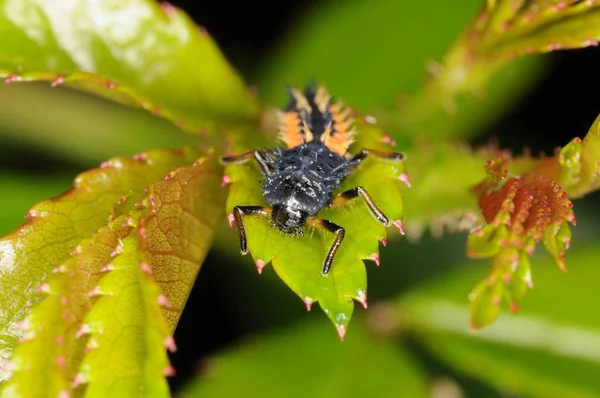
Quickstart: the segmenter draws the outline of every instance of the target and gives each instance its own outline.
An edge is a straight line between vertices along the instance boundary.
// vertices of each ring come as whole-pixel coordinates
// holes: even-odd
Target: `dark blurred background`
[[[322,317],[318,310],[308,314],[293,293],[281,283],[268,283],[263,280],[275,280],[274,273],[269,269],[259,282],[254,269],[231,263],[230,258],[212,251],[202,269],[175,335],[180,350],[171,356],[178,375],[170,380],[176,390],[190,373],[202,367],[204,358],[252,333],[268,327],[279,326],[308,317]],[[486,129],[473,143],[484,143],[492,137],[498,138],[500,145],[520,152],[526,143],[535,155],[539,150],[550,154],[555,147],[564,145],[575,136],[583,136],[599,112],[600,104],[597,95],[600,90],[600,76],[597,72],[600,49],[588,49],[577,51],[566,51],[551,55],[549,72],[524,99],[520,100],[507,115]],[[186,10],[198,24],[203,25],[219,44],[227,57],[243,74],[250,85],[256,84],[258,69],[281,41],[282,35],[295,19],[310,9],[318,11],[320,2],[308,0],[290,0],[276,3],[265,2],[189,1],[172,1],[173,4]],[[40,181],[55,175],[73,175],[87,168],[75,159],[50,154],[42,148],[29,146],[16,140],[3,139],[2,143],[4,156],[0,157],[0,168],[6,172],[25,172],[36,176]],[[464,250],[464,236],[444,241],[443,245],[455,245],[457,253]],[[377,288],[372,297],[381,299],[392,293],[392,289]],[[369,283],[375,285],[386,277],[380,276]],[[597,203],[597,196],[592,195],[588,202]],[[254,308],[251,317],[246,309]]]

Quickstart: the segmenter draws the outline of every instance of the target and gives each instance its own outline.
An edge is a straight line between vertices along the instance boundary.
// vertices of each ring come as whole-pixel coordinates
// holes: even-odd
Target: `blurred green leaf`
[[[473,150],[465,144],[420,139],[415,141],[414,145],[406,151],[406,170],[411,182],[411,188],[403,190],[405,209],[405,223],[407,238],[413,241],[417,241],[428,227],[431,231],[433,236],[440,237],[446,229],[452,232],[469,230],[481,220],[476,197],[470,190],[485,177],[484,163],[493,156],[493,151],[490,147],[479,150]]]
[[[8,82],[26,80],[51,80],[53,85],[65,84],[131,105],[137,105],[171,120],[189,132],[211,131],[218,125],[231,125],[244,120],[255,119],[258,113],[258,106],[241,79],[223,57],[218,47],[203,29],[196,26],[186,14],[169,4],[146,0],[125,0],[101,2],[82,2],[68,3],[62,0],[1,0],[0,5],[0,34],[4,43],[0,52],[0,76]]]
[[[379,263],[379,242],[388,238],[386,228],[373,217],[361,196],[348,204],[334,208],[324,208],[317,217],[327,219],[346,229],[345,238],[338,251],[329,274],[322,275],[323,263],[335,237],[333,233],[306,229],[303,237],[283,234],[271,225],[271,220],[263,217],[244,217],[249,250],[260,272],[265,265],[270,262],[281,279],[306,303],[307,307],[317,302],[335,325],[342,339],[350,320],[354,306],[353,298],[366,306],[367,290],[366,268],[362,260],[369,259]],[[379,160],[369,157],[348,177],[334,195],[359,186],[365,188],[377,205],[391,222],[402,221],[402,198],[399,179],[403,172],[403,162]],[[225,170],[231,184],[226,209],[230,215],[236,205],[266,205],[260,181],[262,177],[254,160],[242,165],[228,165]],[[359,124],[355,143],[350,152],[354,153],[363,148],[390,151],[390,146],[384,142],[384,135],[377,127],[367,124]],[[238,153],[253,149],[236,145],[231,149]]]
[[[454,40],[475,17],[481,5],[481,0],[454,2],[439,0],[424,2],[410,2],[389,0],[373,2],[364,0],[342,1],[322,2],[307,12],[288,37],[284,39],[277,52],[265,62],[260,80],[261,95],[267,102],[278,103],[284,100],[285,93],[280,88],[286,84],[301,85],[311,79],[326,82],[333,95],[344,99],[347,104],[364,112],[375,112],[394,138],[407,137],[411,139],[419,135],[434,137],[470,137],[488,123],[500,117],[505,109],[540,77],[540,63],[531,58],[506,66],[494,80],[485,79],[485,84],[471,87],[476,95],[458,98],[453,91],[450,105],[455,105],[456,111],[452,115],[447,112],[445,96],[434,93],[419,94],[427,75],[425,64],[435,65],[431,61],[441,59]],[[446,83],[453,85],[460,84],[468,71],[463,68],[456,71]],[[411,105],[412,95],[427,97],[416,106]],[[416,118],[413,124],[403,120]]]
[[[440,278],[416,289],[399,301],[398,314],[404,326],[426,344],[432,351],[450,364],[467,373],[515,393],[537,396],[561,396],[594,397],[600,389],[600,382],[596,376],[600,370],[600,317],[596,315],[596,304],[599,298],[596,282],[600,276],[600,271],[596,264],[600,251],[595,244],[571,250],[569,272],[565,274],[557,271],[550,258],[536,259],[540,263],[532,275],[537,285],[525,301],[519,314],[502,313],[496,322],[483,330],[472,332],[469,328],[469,310],[467,295],[471,288],[485,271],[481,262],[474,262],[461,267],[451,274]]]
[[[482,55],[488,57],[510,57],[516,54],[527,54],[552,51],[562,49],[568,49],[597,46],[600,39],[600,5],[593,1],[559,0],[535,0],[533,1],[488,1],[486,6],[473,30],[476,35],[473,40],[482,41],[477,51]]]
[[[65,191],[72,186],[72,176],[61,175],[55,176],[33,176],[29,174],[11,174],[4,172],[0,174],[0,185],[1,189],[0,202],[0,237],[15,229],[25,221],[25,215],[34,203],[36,203]]]
[[[189,398],[209,396],[254,397],[276,396],[297,397],[325,397],[360,396],[393,397],[404,396],[417,398],[428,396],[426,382],[419,368],[414,362],[410,354],[390,341],[376,339],[365,331],[364,326],[357,320],[347,340],[341,343],[332,336],[326,323],[322,322],[297,325],[280,333],[254,337],[241,346],[220,354],[206,363],[204,373],[177,395],[183,398]]]
[[[0,84],[0,134],[3,140],[11,140],[16,145],[38,148],[61,159],[76,162],[87,167],[95,166],[108,158],[116,156],[132,156],[137,153],[153,148],[178,148],[183,146],[197,144],[199,140],[197,136],[182,134],[180,130],[170,122],[138,109],[127,107],[70,89],[52,88],[43,83]]]

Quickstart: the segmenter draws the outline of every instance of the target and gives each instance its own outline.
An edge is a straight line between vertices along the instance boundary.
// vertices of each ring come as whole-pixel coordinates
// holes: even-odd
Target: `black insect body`
[[[284,112],[280,112],[280,139],[286,143],[287,149],[255,150],[238,155],[222,157],[222,164],[243,163],[251,159],[257,160],[264,177],[262,184],[263,195],[270,207],[260,206],[236,206],[229,220],[235,222],[239,236],[242,255],[248,252],[247,241],[243,217],[254,215],[270,217],[273,225],[285,233],[303,235],[305,226],[332,232],[336,237],[325,258],[322,273],[327,274],[331,267],[336,253],[344,238],[345,232],[344,228],[330,221],[317,217],[318,213],[327,206],[344,204],[360,196],[364,199],[372,215],[385,226],[389,226],[390,222],[363,187],[356,187],[335,196],[333,192],[341,186],[346,176],[350,173],[369,155],[394,161],[402,161],[403,155],[392,152],[388,153],[365,149],[353,156],[348,153],[348,149],[353,140],[354,132],[348,113],[339,106],[331,102],[331,98],[323,87],[309,86],[304,95],[290,88],[291,102]]]

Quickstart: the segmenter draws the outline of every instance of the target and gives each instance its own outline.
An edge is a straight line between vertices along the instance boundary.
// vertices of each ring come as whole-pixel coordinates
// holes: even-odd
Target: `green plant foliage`
[[[283,332],[252,339],[241,346],[220,354],[209,361],[203,375],[179,394],[181,398],[191,398],[209,396],[244,396],[248,398],[270,396],[306,397],[359,396],[396,397],[400,395],[418,398],[427,396],[427,385],[419,366],[413,362],[412,355],[391,341],[379,340],[367,331],[362,322],[356,321],[353,331],[343,345],[336,344],[326,324],[313,322],[296,326]]]
[[[503,313],[494,324],[480,331],[472,332],[465,327],[470,315],[466,294],[479,278],[484,264],[479,263],[464,265],[451,274],[440,277],[400,299],[397,310],[404,327],[449,364],[466,373],[490,383],[499,389],[510,393],[531,396],[552,396],[595,397],[600,387],[597,375],[600,370],[600,359],[598,355],[600,344],[600,319],[591,312],[590,295],[580,293],[594,291],[594,285],[598,277],[597,261],[598,249],[594,244],[572,250],[570,257],[570,272],[566,275],[555,271],[550,258],[538,259],[534,274],[536,282],[535,293],[527,296],[527,303],[517,315]]]
[[[501,0],[487,2],[487,6],[479,17],[474,27],[477,34],[472,40],[481,41],[478,51],[481,55],[488,57],[508,57],[516,55],[546,52],[562,49],[568,49],[597,46],[600,39],[600,30],[598,26],[600,22],[600,5],[594,1],[579,1],[575,0],[559,1],[536,0],[532,1],[520,1]]]
[[[170,120],[191,132],[212,131],[216,125],[229,125],[256,117],[258,108],[243,82],[224,58],[216,45],[203,29],[196,26],[185,13],[164,2],[162,6],[151,0],[88,3],[84,2],[68,3],[61,0],[42,1],[1,0],[0,5],[0,36],[12,38],[4,43],[0,56],[0,75],[6,82],[38,80],[50,80],[53,86],[67,84],[120,102],[143,107]]]
[[[112,158],[100,168],[85,173],[76,179],[76,188],[53,200],[40,203],[30,211],[31,220],[14,233],[3,239],[2,282],[6,284],[4,300],[10,300],[12,311],[3,318],[3,355],[5,387],[3,394],[19,393],[28,396],[48,388],[59,393],[89,385],[86,396],[106,396],[108,387],[115,393],[148,389],[169,396],[163,376],[172,373],[163,348],[175,349],[171,334],[175,327],[201,263],[209,248],[216,225],[219,205],[225,199],[218,183],[220,174],[213,157],[197,159],[199,153],[190,149],[172,151],[160,150],[141,154],[133,158]],[[36,237],[37,251],[23,253],[20,244]],[[38,285],[24,275],[33,270],[37,271]],[[43,223],[43,238],[30,232]],[[16,281],[31,284],[29,290],[20,289]],[[85,212],[80,214],[63,210],[82,207]],[[40,301],[31,314],[29,307]],[[121,188],[126,181],[129,189]],[[40,366],[28,366],[33,361]],[[94,207],[95,213],[85,206]]]
[[[403,190],[405,209],[405,228],[408,240],[418,241],[428,227],[434,236],[439,237],[446,231],[452,232],[469,230],[481,221],[476,198],[470,190],[485,177],[483,166],[485,162],[494,152],[493,148],[484,148],[477,150],[473,150],[468,146],[463,144],[440,141],[418,140],[411,149],[406,151],[406,169],[410,179],[411,188]]]
[[[285,84],[300,85],[311,79],[326,82],[331,92],[362,112],[373,112],[398,143],[411,140],[416,136],[443,137],[468,137],[479,133],[482,127],[494,120],[542,76],[540,60],[528,58],[509,65],[486,66],[473,73],[465,62],[448,68],[447,78],[437,79],[441,67],[434,60],[440,60],[452,42],[475,16],[481,1],[475,0],[456,2],[437,0],[424,2],[354,0],[350,2],[330,1],[307,11],[305,16],[267,63],[260,80],[260,95],[267,103],[279,103],[285,100],[285,93],[281,89]],[[443,83],[423,93],[423,79],[443,80]],[[500,69],[502,74],[497,79],[491,79],[491,75]]]
[[[260,217],[246,217],[244,221],[247,232],[249,249],[260,273],[265,265],[270,262],[279,276],[305,303],[308,309],[317,301],[343,337],[351,318],[354,306],[353,299],[367,307],[367,282],[365,266],[362,260],[368,259],[379,263],[379,242],[387,239],[387,229],[373,218],[363,200],[359,198],[342,208],[323,209],[317,216],[330,220],[346,229],[345,239],[336,255],[332,270],[326,275],[321,274],[324,259],[334,239],[334,235],[327,232],[307,230],[302,238],[283,234],[271,225],[270,220]],[[375,202],[391,221],[401,221],[402,211],[401,177],[404,173],[402,163],[368,158],[345,181],[336,194],[360,185],[367,190]],[[227,178],[231,183],[226,209],[229,215],[237,205],[266,205],[259,182],[262,178],[256,163],[250,162],[243,165],[228,165],[225,170]],[[392,147],[385,142],[384,133],[374,125],[359,123],[354,152],[363,148],[393,151]],[[234,143],[231,148],[238,153],[253,149]]]

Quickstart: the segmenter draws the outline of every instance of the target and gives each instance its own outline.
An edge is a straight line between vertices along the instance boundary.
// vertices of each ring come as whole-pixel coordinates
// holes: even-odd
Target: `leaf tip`
[[[368,256],[368,260],[369,259],[375,262],[375,263],[378,267],[380,264],[380,258],[378,253],[372,253],[372,254]]]
[[[404,172],[397,178],[402,182],[409,188],[411,188],[411,182],[409,177],[407,173],[405,172]]]
[[[346,326],[344,325],[339,325],[336,327],[338,336],[340,340],[340,341],[344,341],[344,340],[346,333]]]
[[[255,262],[257,270],[259,274],[262,274],[263,268],[264,268],[266,264],[264,260],[261,259],[257,259]]]
[[[368,308],[367,298],[366,294],[364,290],[360,289],[359,291],[358,289],[358,300],[366,311],[367,307]]]
[[[307,311],[311,311],[312,307],[312,305],[314,301],[311,297],[307,296],[306,296],[303,301],[304,301],[306,308]]]
[[[405,235],[404,226],[402,221],[401,220],[397,220],[393,222],[393,225],[397,227],[401,235]]]

